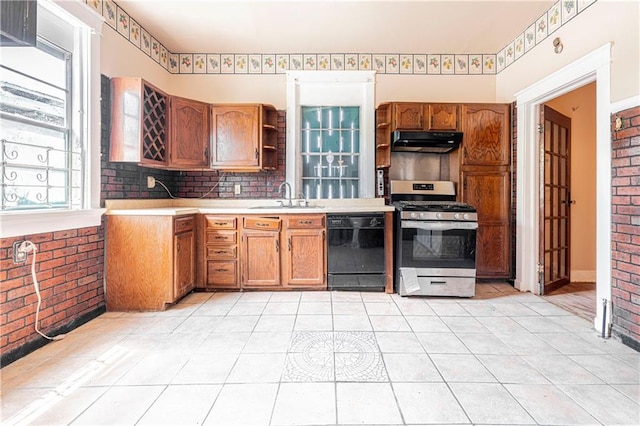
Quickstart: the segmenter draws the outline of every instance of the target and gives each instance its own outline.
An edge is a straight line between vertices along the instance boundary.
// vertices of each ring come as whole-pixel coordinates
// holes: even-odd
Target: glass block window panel
[[[37,48],[15,47],[3,50],[3,59],[0,68],[0,137],[1,143],[0,198],[1,210],[27,210],[57,208],[82,208],[83,145],[72,136],[71,109],[71,54],[40,39]]]
[[[301,121],[302,189],[305,197],[313,199],[326,198],[358,198],[360,174],[359,168],[360,146],[360,106],[301,106]]]

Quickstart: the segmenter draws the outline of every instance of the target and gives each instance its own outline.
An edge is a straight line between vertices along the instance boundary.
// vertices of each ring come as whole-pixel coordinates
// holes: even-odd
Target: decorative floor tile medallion
[[[344,381],[374,382],[389,381],[383,364],[380,352],[373,333],[367,332],[298,332],[293,335],[286,361],[282,380],[289,382]]]

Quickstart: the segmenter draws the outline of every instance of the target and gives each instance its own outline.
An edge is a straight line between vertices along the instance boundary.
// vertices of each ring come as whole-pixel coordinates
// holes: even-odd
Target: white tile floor
[[[474,299],[406,298],[378,293],[328,292],[194,293],[164,313],[107,313],[68,334],[65,339],[50,344],[2,369],[2,424],[78,425],[117,424],[293,425],[358,424],[490,424],[495,425],[640,424],[640,354],[614,340],[601,340],[588,322],[558,308],[539,297],[518,293],[505,284],[479,284]]]

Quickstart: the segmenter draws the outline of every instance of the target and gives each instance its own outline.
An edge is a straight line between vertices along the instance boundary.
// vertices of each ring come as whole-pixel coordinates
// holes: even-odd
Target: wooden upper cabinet
[[[169,107],[170,99],[166,93],[140,78],[112,78],[111,83],[111,111],[110,162],[135,162],[148,167],[168,167]]]
[[[495,166],[510,165],[510,148],[509,137],[510,131],[509,106],[505,104],[469,104],[462,106],[462,130],[464,134],[461,163],[463,165]]]
[[[422,103],[393,103],[393,114],[394,122],[393,130],[419,130],[423,129],[424,121],[424,108]]]
[[[174,96],[171,101],[171,122],[170,155],[169,165],[182,168],[195,167],[207,167],[209,162],[209,109],[208,104],[202,102]]]
[[[456,104],[425,104],[426,116],[428,117],[427,124],[427,130],[443,130],[454,131],[458,129],[458,112],[459,106]]]
[[[242,169],[259,169],[260,146],[259,123],[259,105],[212,105],[211,110],[211,166],[215,168]]]

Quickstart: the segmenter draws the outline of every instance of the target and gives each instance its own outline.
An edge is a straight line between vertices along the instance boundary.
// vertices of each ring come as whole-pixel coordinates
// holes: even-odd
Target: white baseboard
[[[596,270],[572,270],[570,273],[571,282],[596,282]]]

